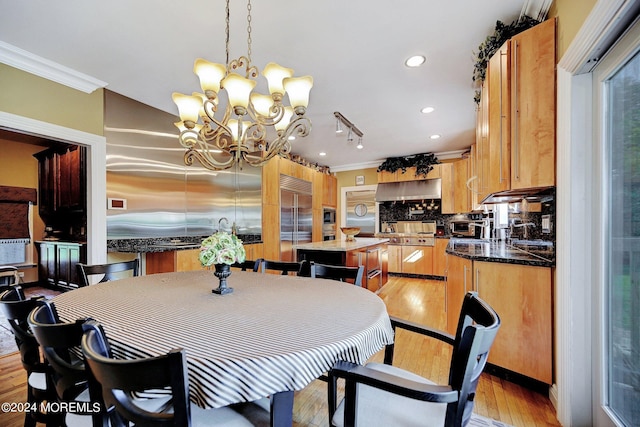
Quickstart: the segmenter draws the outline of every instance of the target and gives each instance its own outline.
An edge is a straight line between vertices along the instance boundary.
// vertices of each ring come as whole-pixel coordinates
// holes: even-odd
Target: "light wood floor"
[[[554,408],[547,397],[491,375],[483,374],[478,387],[474,412],[481,415],[518,427],[543,426],[560,426],[556,418]],[[386,304],[391,315],[425,324],[432,327],[443,329],[446,321],[444,309],[444,282],[392,277],[379,294]],[[411,370],[436,382],[446,383],[450,352],[446,346],[429,339],[415,336],[405,331],[399,331],[396,338],[395,365]],[[315,381],[302,391],[296,392],[294,404],[294,427],[321,426],[328,426],[326,383],[319,381]],[[0,402],[23,402],[26,394],[25,384],[26,378],[17,354],[0,357]],[[18,427],[22,425],[24,415],[0,412],[0,427]],[[382,362],[382,350],[371,359]]]

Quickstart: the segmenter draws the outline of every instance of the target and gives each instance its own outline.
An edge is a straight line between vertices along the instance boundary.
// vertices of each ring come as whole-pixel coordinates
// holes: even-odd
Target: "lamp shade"
[[[267,79],[270,94],[279,93],[284,95],[285,91],[283,84],[283,79],[292,77],[295,70],[281,66],[273,62],[269,62],[265,67],[262,72],[263,76]]]
[[[275,104],[271,96],[257,93],[252,93],[250,97],[253,106],[255,111],[259,114],[263,116],[269,116],[271,107]]]
[[[179,111],[180,119],[184,122],[192,122],[194,123],[198,121],[199,115],[202,105],[201,98],[194,96],[185,95],[180,93],[174,92],[172,95],[172,99],[177,106]]]
[[[209,91],[213,91],[217,94],[220,90],[221,80],[225,77],[226,71],[226,66],[219,64],[210,62],[198,57],[194,64],[194,72],[199,78],[201,87],[204,92]]]
[[[288,106],[284,108],[284,114],[281,120],[274,125],[274,126],[277,131],[281,131],[285,130],[288,125],[289,125],[291,118],[293,115],[293,107]]]
[[[283,84],[287,94],[288,94],[290,103],[293,108],[302,107],[306,108],[308,106],[309,98],[309,93],[313,85],[313,79],[311,76],[310,76],[284,78]]]
[[[232,138],[234,142],[238,142],[239,137],[247,128],[251,123],[252,122],[246,121],[242,121],[242,128],[243,129],[239,130],[238,125],[238,120],[234,119],[230,119],[228,122],[228,126],[230,129],[232,133]]]
[[[230,103],[232,107],[242,107],[246,109],[248,106],[250,94],[258,82],[245,78],[236,73],[229,73],[222,81],[222,86],[227,92]]]

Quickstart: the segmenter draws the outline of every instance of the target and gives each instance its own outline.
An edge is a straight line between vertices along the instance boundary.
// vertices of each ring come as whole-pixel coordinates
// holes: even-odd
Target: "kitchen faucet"
[[[222,222],[225,221],[227,226],[229,225],[229,220],[225,217],[221,217],[218,223],[218,231],[222,231]]]
[[[512,220],[511,225],[510,223],[511,230],[510,234],[513,235],[513,229],[515,228],[519,228],[524,227],[523,234],[523,239],[527,240],[528,236],[528,228],[529,226],[533,226],[533,227],[537,224],[530,222],[525,223],[521,223],[515,224],[517,223],[515,222],[519,220],[517,218]]]

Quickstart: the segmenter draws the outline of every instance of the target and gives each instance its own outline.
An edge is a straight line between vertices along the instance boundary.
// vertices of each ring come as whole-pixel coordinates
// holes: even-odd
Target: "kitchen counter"
[[[138,253],[144,253],[172,251],[194,249],[200,248],[201,241],[208,236],[182,236],[184,237],[166,238],[144,238],[122,239],[111,239],[107,241],[107,252]],[[246,244],[262,243],[261,235],[238,235],[238,238]]]
[[[292,247],[297,250],[342,252],[358,250],[381,244],[388,243],[389,239],[387,238],[356,238],[355,241],[338,240],[317,242],[295,245]]]
[[[451,238],[447,247],[446,252],[456,256],[477,261],[499,262],[504,263],[547,267],[551,267],[555,266],[555,246],[550,242],[533,240],[533,241],[520,240],[504,241],[460,238]]]

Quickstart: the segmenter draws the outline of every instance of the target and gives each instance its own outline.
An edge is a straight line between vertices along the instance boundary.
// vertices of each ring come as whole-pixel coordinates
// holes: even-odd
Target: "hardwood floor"
[[[491,375],[483,374],[479,383],[474,409],[474,413],[518,427],[543,426],[560,426],[555,415],[555,410],[547,397]],[[391,277],[379,295],[385,302],[391,315],[407,319],[440,329],[444,328],[446,320],[444,308],[444,282],[418,279]],[[402,331],[397,334],[394,364],[441,383],[446,383],[450,353],[446,345]],[[326,383],[319,381],[315,381],[303,390],[296,392],[294,404],[294,427],[328,426]],[[26,376],[21,366],[18,353],[0,357],[0,402],[23,402],[26,394],[25,384]],[[0,412],[0,426],[7,427],[22,426],[23,414]],[[371,359],[382,362],[382,351]]]

